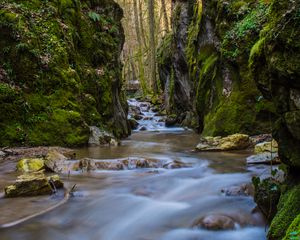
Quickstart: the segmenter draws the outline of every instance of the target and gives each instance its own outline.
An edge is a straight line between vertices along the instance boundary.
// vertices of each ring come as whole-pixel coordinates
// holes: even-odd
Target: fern
[[[89,17],[95,22],[99,22],[101,18],[100,15],[93,11],[90,11],[88,14]]]

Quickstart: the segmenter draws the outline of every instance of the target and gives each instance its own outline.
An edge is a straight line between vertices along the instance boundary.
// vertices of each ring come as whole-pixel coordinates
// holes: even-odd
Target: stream
[[[146,168],[128,169],[116,171],[110,170],[98,170],[84,173],[76,172],[61,177],[69,189],[76,183],[77,190],[68,203],[44,215],[12,228],[0,230],[0,240],[32,240],[36,239],[51,240],[84,240],[229,240],[264,240],[266,233],[265,223],[259,212],[252,212],[256,205],[251,196],[243,195],[235,195],[229,196],[221,190],[228,189],[250,183],[253,175],[265,172],[265,167],[248,167],[245,160],[247,156],[251,155],[251,151],[202,153],[192,151],[199,140],[199,136],[191,131],[180,127],[166,128],[153,111],[146,109],[141,113],[149,118],[139,120],[140,127],[145,125],[146,131],[136,130],[129,138],[123,141],[121,146],[101,147],[90,147],[77,149],[77,158],[89,157],[95,159],[102,159],[114,161],[114,159],[138,157],[183,162],[189,167],[175,168]],[[211,214],[220,214],[231,217],[236,221],[234,230],[215,231],[193,226],[196,220]],[[16,204],[21,208],[33,207],[36,200],[28,201],[23,205],[21,200]],[[0,171],[1,178],[12,178],[12,173]],[[140,104],[131,99],[131,105]],[[0,168],[4,169],[2,162]]]

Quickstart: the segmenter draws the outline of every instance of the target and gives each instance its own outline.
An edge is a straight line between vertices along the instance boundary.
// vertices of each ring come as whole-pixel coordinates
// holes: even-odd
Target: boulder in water
[[[143,119],[143,116],[138,114],[135,114],[131,116],[134,118],[132,119],[139,120]]]
[[[68,158],[54,149],[50,149],[45,159],[45,165],[47,169],[53,172],[60,173],[69,171],[68,170]]]
[[[153,159],[139,158],[113,159],[115,160],[101,160],[86,158],[79,160],[79,165],[77,170],[87,171],[104,170],[122,170],[126,169],[130,170],[132,169],[147,168],[165,168],[170,169],[179,168],[190,167],[190,165],[186,163],[177,160],[168,162],[164,160]]]
[[[247,164],[280,164],[281,162],[279,158],[278,153],[264,152],[259,154],[253,155],[247,158]]]
[[[175,116],[167,116],[166,120],[165,121],[165,126],[167,127],[171,127],[175,125],[176,125],[177,121],[177,117]]]
[[[213,214],[204,217],[198,220],[194,223],[194,226],[201,227],[210,230],[231,230],[235,228],[235,223],[233,219],[229,217],[224,215]]]
[[[97,146],[104,145],[112,145],[114,146],[119,145],[119,141],[115,139],[113,135],[112,134],[100,129],[99,128],[95,126],[91,126],[90,129],[91,134],[90,135],[89,141],[89,145],[99,145]]]
[[[233,134],[235,135],[230,135],[226,137],[208,137],[202,138],[196,148],[199,151],[224,151],[239,150],[243,150],[251,146],[253,144],[252,143],[248,135],[240,134]]]
[[[5,197],[11,198],[12,197],[21,197],[32,196],[52,194],[55,190],[63,187],[63,184],[58,175],[46,176],[42,173],[38,172],[40,173],[28,174],[19,176],[15,183],[6,187],[5,188]]]
[[[268,152],[277,153],[278,151],[278,143],[274,140],[271,141],[259,143],[255,145],[255,153],[263,153]]]
[[[147,129],[147,127],[146,126],[142,126],[139,130],[140,131],[146,131]]]
[[[16,167],[18,171],[26,173],[32,172],[39,171],[44,168],[44,160],[41,158],[26,158],[19,160]]]
[[[6,153],[5,152],[0,150],[0,158],[3,157],[7,156],[6,155]]]
[[[254,194],[254,188],[252,184],[244,184],[240,186],[235,186],[224,189],[221,190],[221,192],[225,194],[227,196],[253,196]]]
[[[130,129],[136,130],[138,127],[139,123],[134,119],[130,118],[131,119],[128,119],[130,127],[132,128]]]

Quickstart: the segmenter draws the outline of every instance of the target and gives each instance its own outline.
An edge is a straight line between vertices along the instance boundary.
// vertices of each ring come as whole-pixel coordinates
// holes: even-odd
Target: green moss
[[[278,212],[272,222],[268,234],[268,236],[270,240],[275,240],[282,239],[291,232],[288,231],[290,226],[296,218],[300,213],[300,185],[297,185],[282,195],[280,199],[279,203],[277,207],[278,208]],[[291,226],[294,227],[294,225]]]
[[[286,232],[286,235],[284,239],[282,240],[291,240],[295,239],[295,240],[300,238],[300,213],[294,220]]]
[[[265,43],[265,38],[262,38],[260,39],[255,43],[251,49],[250,54],[249,61],[249,63],[250,69],[251,67],[257,59],[256,58],[260,56],[261,56]]]
[[[44,166],[44,160],[39,158],[34,158],[30,159],[22,159],[18,161],[17,166],[16,165],[18,171],[27,172],[32,172],[41,170]]]
[[[122,16],[122,10],[112,1],[89,1],[83,2],[76,0],[45,1],[39,0],[24,1],[14,0],[5,0],[1,3],[0,18],[0,74],[3,69],[7,74],[6,82],[11,82],[11,86],[6,83],[0,83],[0,106],[1,110],[0,137],[0,146],[28,144],[33,145],[76,145],[86,143],[89,136],[88,125],[96,125],[109,128],[121,119],[114,116],[118,113],[111,107],[114,103],[114,94],[121,94],[119,51],[124,39],[120,21]],[[96,22],[89,17],[89,12],[94,12],[101,18]],[[123,127],[117,130],[120,136],[126,135],[128,130]],[[125,105],[123,97],[120,104]]]

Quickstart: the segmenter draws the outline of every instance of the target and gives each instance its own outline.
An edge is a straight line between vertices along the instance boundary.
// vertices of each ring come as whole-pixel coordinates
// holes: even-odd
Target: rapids
[[[73,198],[66,204],[44,215],[16,227],[0,230],[0,240],[32,240],[36,239],[51,240],[183,240],[264,240],[266,234],[264,221],[259,213],[254,213],[255,204],[251,196],[226,196],[221,190],[249,183],[253,175],[263,173],[266,169],[262,167],[247,168],[246,157],[252,154],[248,151],[225,153],[199,153],[192,151],[200,137],[191,131],[179,127],[173,128],[166,128],[152,112],[148,113],[152,120],[139,120],[140,125],[145,125],[149,131],[136,131],[127,139],[123,141],[121,146],[101,147],[90,147],[77,149],[77,158],[87,157],[98,159],[113,159],[132,157],[139,157],[170,160],[177,160],[188,164],[192,167],[171,169],[139,169],[114,171],[100,170],[84,173],[80,172],[62,177],[69,189],[76,183],[77,187]],[[192,225],[197,219],[211,214],[220,214],[232,217],[236,221],[234,230],[218,231],[206,230]],[[15,202],[18,207],[31,208],[36,204],[36,200],[28,201],[22,206],[23,201],[17,200],[10,200]],[[8,166],[1,163],[1,178],[12,178],[12,173],[7,170]]]

